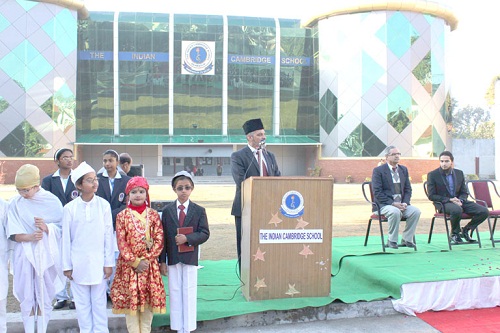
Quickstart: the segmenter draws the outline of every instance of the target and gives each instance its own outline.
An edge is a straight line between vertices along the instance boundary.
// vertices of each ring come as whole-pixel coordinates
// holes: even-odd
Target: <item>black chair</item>
[[[372,182],[362,182],[362,189],[363,195],[366,201],[371,204],[371,205],[375,210],[371,215],[369,219],[365,239],[364,246],[367,246],[370,231],[373,219],[379,221],[379,227],[380,231],[382,248],[384,253],[387,246],[384,239],[384,233],[382,223],[388,221],[387,217],[380,213],[380,205],[375,202],[372,187]],[[415,239],[415,236],[413,239],[415,246],[414,250],[417,250]],[[402,218],[401,221],[406,221],[406,218]],[[369,197],[367,194],[369,190]]]
[[[467,187],[468,189],[472,188],[474,195],[470,195],[477,203],[484,206],[488,208],[489,212],[488,220],[488,224],[490,233],[490,239],[492,242],[492,246],[495,247],[495,243],[499,243],[500,239],[495,241],[494,237],[494,233],[496,228],[497,221],[500,216],[500,210],[495,210],[493,206],[492,197],[490,192],[490,188],[492,188],[497,196],[500,197],[494,182],[490,180],[471,180],[467,182]],[[493,227],[492,227],[490,218],[493,218]]]
[[[444,213],[444,204],[438,201],[433,201],[429,198],[428,191],[428,183],[426,180],[423,184],[426,197],[431,200],[435,209],[435,212],[431,221],[430,231],[429,232],[428,243],[432,242],[431,241],[435,220],[439,218],[444,220],[445,225],[448,244],[450,250],[452,250],[452,246],[474,244],[472,243],[465,242],[457,244],[453,244],[451,240],[450,232],[451,224],[449,227],[449,221],[450,215]],[[462,212],[461,220],[469,220],[473,217],[469,215]],[[479,248],[482,247],[478,230],[476,227],[476,232],[478,240]]]

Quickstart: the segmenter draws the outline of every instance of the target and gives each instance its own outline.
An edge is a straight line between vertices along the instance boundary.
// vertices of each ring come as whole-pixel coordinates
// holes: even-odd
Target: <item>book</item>
[[[178,251],[179,253],[190,252],[194,251],[194,246],[190,246],[186,243],[183,244],[179,245],[178,246]],[[179,227],[181,228],[177,228],[177,233],[180,234],[187,235],[193,233],[193,227]]]

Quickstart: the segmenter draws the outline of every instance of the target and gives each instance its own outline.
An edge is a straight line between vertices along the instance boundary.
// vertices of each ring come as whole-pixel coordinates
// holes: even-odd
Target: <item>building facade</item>
[[[121,12],[91,11],[82,17],[77,16],[76,9],[51,4],[19,0],[8,0],[0,5],[0,123],[4,130],[0,135],[0,153],[6,161],[13,158],[33,158],[50,159],[59,147],[73,147],[78,158],[100,168],[102,152],[110,148],[131,154],[135,164],[143,164],[146,176],[168,176],[182,169],[195,167],[206,175],[215,175],[218,163],[223,166],[224,174],[230,174],[229,159],[232,152],[244,146],[245,140],[241,127],[245,120],[258,117],[264,121],[268,148],[275,153],[284,175],[305,175],[317,165],[322,165],[333,176],[353,159],[378,159],[385,146],[396,143],[405,157],[415,160],[431,158],[450,145],[447,127],[448,117],[449,83],[446,79],[446,47],[449,34],[456,27],[456,20],[448,9],[422,1],[408,2],[385,2],[368,10],[361,7],[337,9],[307,20],[209,14]]]

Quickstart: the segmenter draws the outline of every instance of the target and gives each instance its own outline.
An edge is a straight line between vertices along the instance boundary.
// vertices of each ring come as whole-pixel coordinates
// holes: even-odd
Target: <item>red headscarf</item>
[[[145,188],[146,192],[146,201],[144,205],[140,207],[134,206],[129,203],[127,206],[132,209],[137,210],[138,210],[140,214],[147,207],[145,206],[150,207],[151,201],[150,203],[149,192],[149,185],[146,179],[146,178],[140,176],[136,176],[131,178],[128,182],[126,186],[125,192],[128,196],[130,192],[133,188],[140,187]]]

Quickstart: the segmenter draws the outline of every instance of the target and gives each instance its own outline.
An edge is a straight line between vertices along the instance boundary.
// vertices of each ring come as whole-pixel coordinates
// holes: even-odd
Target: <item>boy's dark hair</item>
[[[126,153],[122,153],[121,155],[120,153],[119,159],[119,163],[122,164],[127,163],[131,164],[132,160],[130,155]]]
[[[83,182],[84,177],[83,176],[79,178],[75,183],[75,187],[80,186],[84,183]]]
[[[448,156],[451,160],[453,163],[454,159],[453,154],[449,151],[444,151],[439,155],[439,159],[443,156]]]
[[[55,153],[54,157],[54,161],[58,161],[63,153],[68,151],[72,153],[73,155],[73,151],[71,149],[67,148],[60,148],[62,149],[58,149]]]

